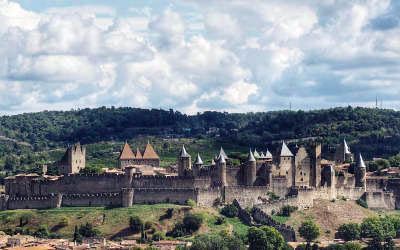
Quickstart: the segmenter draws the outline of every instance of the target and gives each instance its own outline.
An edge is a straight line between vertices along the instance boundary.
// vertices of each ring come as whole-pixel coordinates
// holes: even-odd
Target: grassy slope
[[[75,225],[79,225],[90,222],[100,231],[102,235],[108,238],[116,238],[127,235],[128,238],[137,237],[140,235],[132,235],[127,229],[129,225],[129,217],[135,215],[139,216],[142,220],[152,222],[157,231],[163,231],[164,233],[172,229],[174,224],[182,219],[185,213],[198,213],[202,215],[204,219],[203,225],[198,233],[218,233],[222,231],[227,232],[235,232],[241,235],[246,235],[248,227],[241,223],[238,218],[228,219],[223,225],[215,225],[216,219],[219,215],[217,210],[210,208],[198,208],[190,209],[189,207],[166,204],[158,204],[154,205],[135,205],[130,208],[121,208],[107,209],[100,207],[82,207],[41,210],[22,210],[0,211],[0,230],[10,229],[14,229],[19,226],[21,216],[26,215],[30,217],[29,223],[22,228],[34,231],[41,225],[46,225],[50,231],[57,233],[64,237],[72,238]],[[159,220],[160,216],[164,215],[168,208],[174,208],[174,214],[172,218],[167,220]],[[68,219],[68,226],[59,228],[58,224],[62,221],[62,217]]]
[[[319,225],[321,232],[320,240],[334,240],[334,235],[338,227],[342,224],[352,222],[361,223],[364,218],[369,217],[376,215],[376,212],[362,207],[358,205],[353,201],[349,201],[337,200],[333,202],[325,200],[315,200],[314,203],[314,207],[310,209],[301,211],[297,211],[291,215],[287,223],[295,228],[297,233],[297,229],[303,221],[310,219],[316,222],[317,225]]]

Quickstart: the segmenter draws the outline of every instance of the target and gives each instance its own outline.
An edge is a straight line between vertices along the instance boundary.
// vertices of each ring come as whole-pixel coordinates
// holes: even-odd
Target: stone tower
[[[60,174],[72,174],[79,173],[80,170],[85,168],[85,162],[86,150],[85,146],[82,146],[79,142],[69,147],[68,147],[62,159],[58,162],[58,166]]]
[[[311,147],[310,154],[311,165],[310,178],[310,185],[313,187],[319,187],[321,184],[321,163],[322,155],[321,157],[322,147],[320,143],[316,143]]]
[[[361,152],[358,156],[356,165],[354,169],[355,179],[355,185],[356,187],[360,187],[366,189],[366,166],[361,154]]]
[[[335,162],[339,164],[348,163],[352,162],[353,160],[353,156],[347,143],[345,139],[343,139],[342,143],[336,148],[335,157]]]
[[[283,141],[280,155],[279,164],[279,175],[281,176],[285,176],[287,180],[287,187],[290,187],[294,186],[294,160],[294,156],[287,146],[285,142]]]
[[[184,145],[183,145],[181,150],[179,154],[177,162],[178,162],[178,176],[187,176],[191,170],[191,157],[187,152]]]
[[[193,167],[193,176],[199,176],[201,167],[202,167],[203,163],[203,162],[201,158],[199,153],[198,153],[195,161]]]
[[[226,169],[226,160],[223,154],[220,154],[217,159],[216,164],[218,176],[218,180],[220,183],[220,184],[222,187],[227,186]]]
[[[251,186],[255,184],[254,183],[256,179],[256,160],[251,150],[250,149],[247,160],[245,170],[245,183],[247,186]]]

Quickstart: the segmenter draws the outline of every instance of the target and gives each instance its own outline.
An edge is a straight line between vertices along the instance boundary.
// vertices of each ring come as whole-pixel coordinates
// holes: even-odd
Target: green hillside
[[[102,108],[65,111],[48,111],[0,117],[0,170],[5,169],[15,172],[34,170],[40,164],[58,159],[67,145],[78,141],[88,145],[88,166],[115,166],[118,152],[123,142],[127,140],[134,146],[144,146],[148,139],[154,144],[162,159],[162,165],[167,165],[175,161],[176,154],[183,142],[189,147],[193,156],[198,152],[202,153],[204,159],[209,161],[221,146],[234,153],[244,153],[251,147],[277,149],[277,142],[284,139],[290,142],[294,139],[305,142],[310,139],[322,141],[326,153],[345,137],[354,152],[361,151],[366,159],[374,157],[387,157],[400,153],[400,112],[392,110],[348,107],[308,111],[278,111],[240,114],[215,112],[206,112],[193,115],[188,115],[171,110],[124,108]]]

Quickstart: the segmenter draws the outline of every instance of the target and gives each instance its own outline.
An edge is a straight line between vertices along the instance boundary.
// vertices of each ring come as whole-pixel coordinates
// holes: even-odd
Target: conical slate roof
[[[148,142],[146,146],[145,150],[143,154],[143,159],[159,159],[159,157],[150,143]]]
[[[345,139],[343,141],[344,149],[344,153],[347,154],[351,154],[350,150]]]
[[[265,156],[263,152],[261,152],[260,158],[265,158]]]
[[[131,148],[127,142],[125,142],[125,143],[119,157],[120,160],[131,160],[135,158],[135,156],[132,151]]]
[[[292,152],[289,149],[284,141],[282,143],[281,153],[280,156],[287,157],[291,157],[293,156]]]
[[[199,154],[198,152],[195,163],[193,164],[202,165],[203,163],[203,162]]]
[[[265,155],[265,158],[272,159],[272,154],[271,153],[267,148],[267,151]]]
[[[221,146],[219,155],[223,155],[224,157],[224,159],[228,159],[228,157],[225,152],[223,148],[221,147],[223,146]]]
[[[250,149],[247,160],[249,162],[255,162],[256,160],[251,150]]]
[[[191,156],[187,153],[187,152],[184,145],[182,145],[182,148],[180,152],[180,157],[184,158],[189,157]]]
[[[361,154],[360,152],[357,163],[357,168],[366,168],[366,166]]]
[[[255,158],[260,158],[260,154],[258,153],[256,149],[255,148],[253,155]]]
[[[221,154],[218,156],[217,162],[222,163],[226,163],[226,160],[223,154],[219,153]]]

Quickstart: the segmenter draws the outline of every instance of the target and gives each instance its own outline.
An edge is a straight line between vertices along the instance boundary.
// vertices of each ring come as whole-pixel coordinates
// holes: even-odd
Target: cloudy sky
[[[376,96],[383,100],[383,107],[400,109],[400,1],[394,0],[285,0],[253,0],[207,1],[201,0],[163,1],[132,1],[118,0],[108,1],[24,0],[18,1],[0,0],[0,115],[45,110],[66,110],[87,107],[110,106],[128,106],[150,108],[171,108],[190,113],[206,110],[221,110],[233,112],[261,111],[283,109],[288,109],[290,102],[293,109],[310,109],[349,105],[374,106]]]

